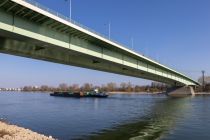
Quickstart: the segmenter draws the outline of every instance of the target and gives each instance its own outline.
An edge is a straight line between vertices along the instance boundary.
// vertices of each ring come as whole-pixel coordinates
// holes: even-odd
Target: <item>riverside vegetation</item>
[[[64,83],[59,85],[58,87],[54,87],[45,85],[43,85],[39,87],[31,86],[24,86],[22,89],[22,91],[29,92],[47,92],[64,91],[71,91],[75,92],[80,91],[90,91],[94,89],[99,89],[100,91],[111,92],[161,92],[165,91],[168,87],[167,85],[160,83],[153,82],[151,85],[143,85],[145,86],[134,85],[129,82],[128,83],[124,83],[124,82],[118,85],[118,84],[112,82],[104,85],[98,86],[88,83],[86,83],[81,86],[78,84],[69,85]]]
[[[111,83],[104,84],[100,86],[97,86],[90,83],[86,83],[82,85],[76,84],[69,85],[64,83],[63,83],[56,87],[45,85],[39,86],[41,87],[31,86],[25,86],[21,88],[23,90],[21,91],[32,92],[46,92],[65,91],[70,91],[74,92],[83,91],[89,91],[94,89],[98,89],[102,91],[109,92],[120,92],[118,93],[125,92],[151,92],[149,93],[158,92],[163,92],[167,90],[167,89],[171,87],[169,85],[157,82],[152,82],[151,85],[134,85],[130,82],[123,82],[119,84],[113,83],[115,82],[109,82]],[[206,76],[208,77],[204,77],[204,88],[202,85],[196,88],[196,92],[210,92],[210,76]],[[203,80],[201,76],[198,80],[199,83],[202,83]]]

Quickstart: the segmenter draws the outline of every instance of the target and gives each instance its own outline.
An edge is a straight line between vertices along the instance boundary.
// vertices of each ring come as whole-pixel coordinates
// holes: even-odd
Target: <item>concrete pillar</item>
[[[179,86],[181,87],[173,87],[167,90],[167,92],[166,92],[168,96],[175,97],[183,97],[190,96],[194,96],[195,94],[193,87],[189,86],[181,86],[183,87]]]

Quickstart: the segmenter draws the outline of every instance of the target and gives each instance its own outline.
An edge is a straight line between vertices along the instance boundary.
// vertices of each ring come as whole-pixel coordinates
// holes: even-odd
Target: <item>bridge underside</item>
[[[36,41],[25,37],[17,38],[17,36],[11,37],[10,33],[0,30],[0,53],[3,53],[30,58],[47,61],[57,63],[68,65],[76,66],[86,68],[97,70],[114,73],[119,74],[136,77],[145,79],[157,81],[170,84],[170,85],[174,85],[175,84],[173,80],[168,79],[164,79],[154,74],[152,74],[148,72],[142,71],[126,66],[115,63],[91,56],[81,53],[76,52],[71,50],[60,48],[56,46],[51,46],[53,45],[49,44],[43,47],[43,46],[42,42]],[[6,38],[5,35],[9,35]],[[177,85],[179,85],[178,82]]]

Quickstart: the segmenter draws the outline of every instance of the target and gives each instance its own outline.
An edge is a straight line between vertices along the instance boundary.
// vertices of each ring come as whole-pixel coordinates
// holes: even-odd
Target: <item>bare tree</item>
[[[131,82],[128,82],[127,84],[126,91],[128,92],[132,92],[133,90],[133,88]]]
[[[117,84],[112,82],[111,83],[107,83],[106,87],[108,92],[109,90],[111,92],[116,90],[117,86]]]
[[[23,89],[23,91],[32,91],[33,89],[33,87],[31,86],[24,86]]]
[[[86,91],[94,90],[93,89],[93,85],[89,83],[85,83],[81,88],[81,90]]]
[[[62,91],[68,91],[68,85],[64,83],[63,83],[59,85],[59,89]]]
[[[71,91],[80,91],[80,86],[77,84],[72,84],[74,85],[70,86]]]
[[[40,91],[49,91],[49,87],[47,85],[43,85],[40,87]]]
[[[120,85],[120,90],[122,91],[126,91],[127,84],[124,82],[123,81]]]

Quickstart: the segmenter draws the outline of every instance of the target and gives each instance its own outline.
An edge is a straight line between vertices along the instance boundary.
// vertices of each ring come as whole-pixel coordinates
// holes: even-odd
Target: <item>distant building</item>
[[[22,89],[20,88],[0,88],[0,91],[22,91]]]

